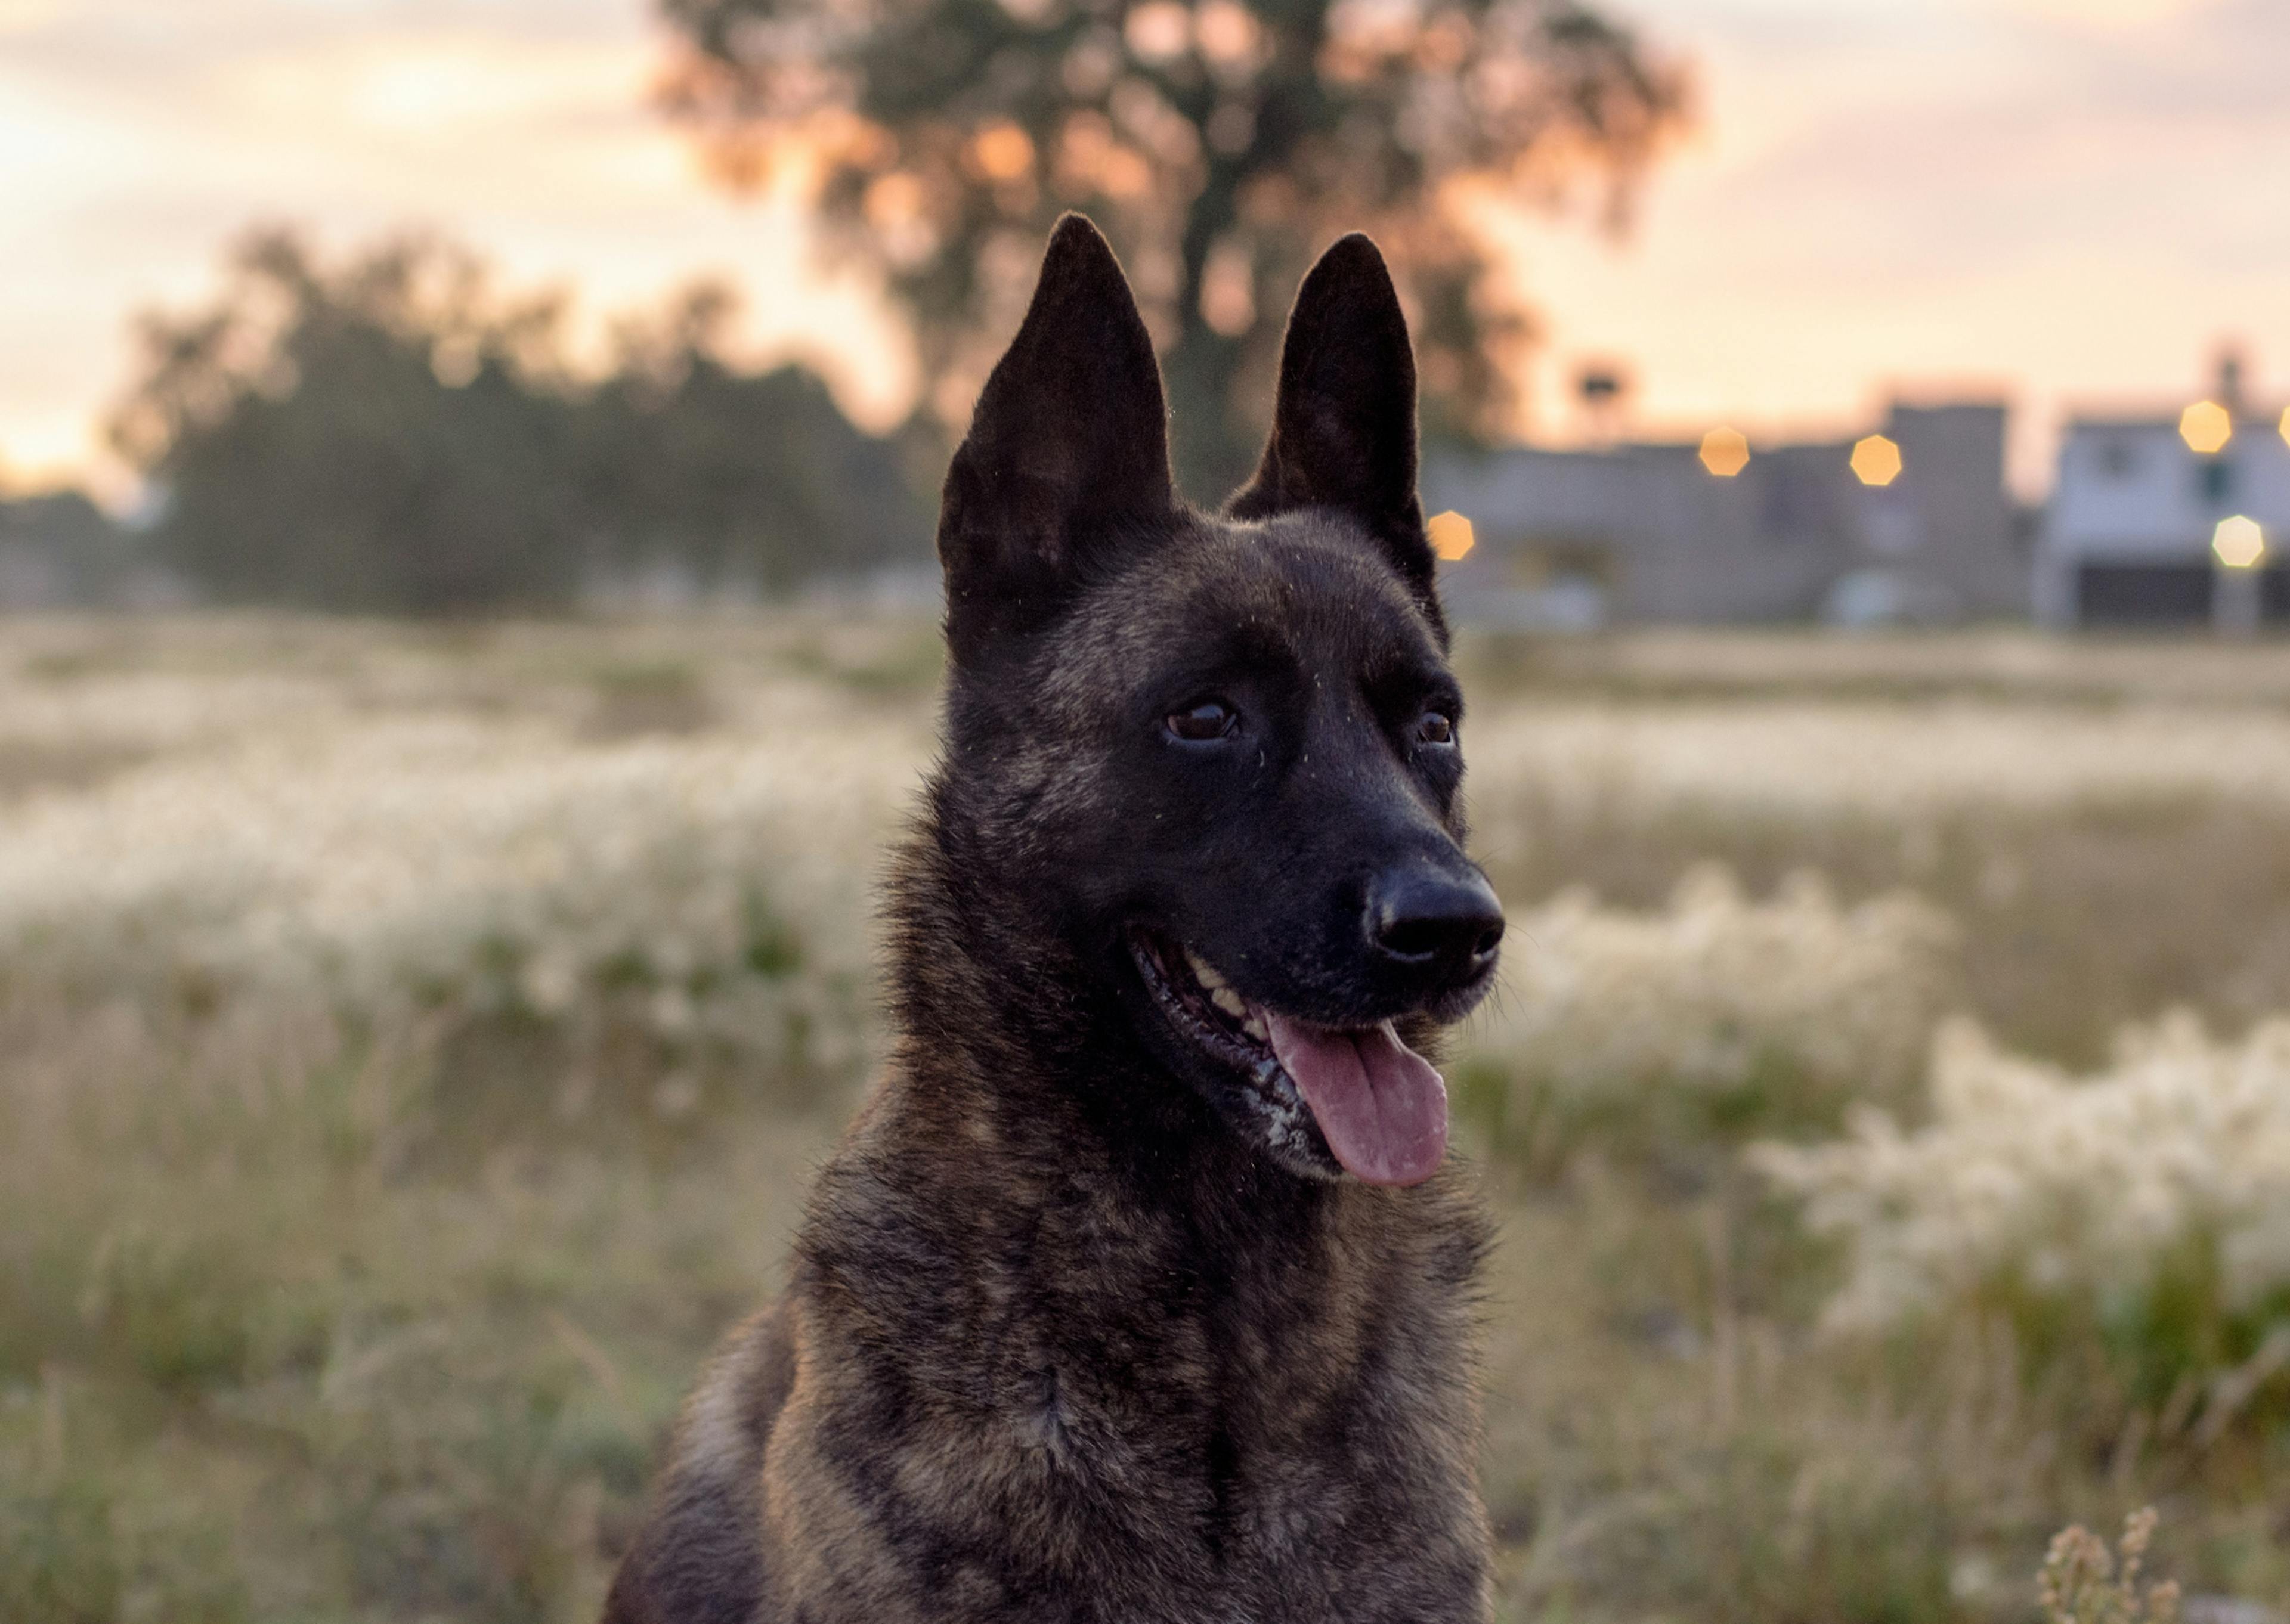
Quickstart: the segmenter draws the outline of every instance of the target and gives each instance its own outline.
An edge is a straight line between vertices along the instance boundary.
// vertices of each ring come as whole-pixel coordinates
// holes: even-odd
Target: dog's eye
[[[1415,735],[1419,742],[1430,745],[1448,745],[1453,743],[1454,732],[1453,719],[1442,712],[1435,710],[1424,713],[1416,724]]]
[[[1238,724],[1238,715],[1235,709],[1221,700],[1211,699],[1199,701],[1171,713],[1165,721],[1170,733],[1179,740],[1194,742],[1212,741],[1229,736]]]

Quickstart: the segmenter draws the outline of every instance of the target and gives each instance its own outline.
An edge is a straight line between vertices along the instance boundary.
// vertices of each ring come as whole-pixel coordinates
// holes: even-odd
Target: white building
[[[2238,601],[2246,598],[2267,622],[2290,622],[2290,412],[2259,408],[2243,396],[2238,367],[2229,361],[2210,401],[2150,415],[2086,415],[2070,420],[2062,445],[2056,483],[2038,540],[2034,584],[2037,617],[2046,625],[2167,628],[2231,619]],[[2254,520],[2267,547],[2257,568],[2238,572],[2222,561],[2213,546],[2222,522]]]

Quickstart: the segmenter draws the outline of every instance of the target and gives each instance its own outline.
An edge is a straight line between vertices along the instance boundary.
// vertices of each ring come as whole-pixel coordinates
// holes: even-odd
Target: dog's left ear
[[[1341,238],[1322,255],[1300,288],[1285,334],[1273,428],[1257,473],[1226,507],[1234,518],[1256,518],[1312,505],[1339,508],[1362,521],[1436,620],[1435,565],[1417,493],[1416,377],[1405,319],[1382,255],[1369,237],[1356,233]]]

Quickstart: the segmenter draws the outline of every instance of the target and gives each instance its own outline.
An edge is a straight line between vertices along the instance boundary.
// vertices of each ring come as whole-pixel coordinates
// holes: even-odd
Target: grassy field
[[[0,1620],[574,1620],[592,1614],[677,1399],[714,1335],[770,1288],[806,1180],[879,1052],[869,891],[929,749],[939,655],[925,625],[796,617],[726,622],[412,629],[279,620],[0,624]],[[1505,990],[1461,1037],[1449,1069],[1470,1151],[1503,1220],[1488,1308],[1488,1486],[1509,1620],[1837,1621],[2030,1619],[2050,1532],[2159,1504],[2155,1565],[2237,1624],[2290,1607],[2290,650],[2057,644],[2007,634],[1885,639],[1669,634],[1549,643],[1466,639],[1474,818],[1514,923]]]

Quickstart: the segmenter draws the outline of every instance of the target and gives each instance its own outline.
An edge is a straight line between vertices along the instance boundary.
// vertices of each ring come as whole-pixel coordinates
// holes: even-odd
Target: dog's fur
[[[1483,1223],[1451,1168],[1410,1188],[1378,1188],[1341,1174],[1311,1118],[1186,1041],[1155,1001],[1129,932],[1141,924],[1198,951],[1252,1001],[1333,1028],[1392,1020],[1420,1048],[1480,994],[1492,970],[1492,937],[1431,967],[1377,957],[1360,925],[1364,900],[1396,865],[1479,886],[1461,850],[1459,750],[1418,718],[1458,714],[1415,483],[1414,378],[1404,318],[1379,254],[1357,236],[1331,248],[1301,291],[1285,343],[1275,430],[1258,476],[1218,516],[1193,512],[1171,492],[1161,385],[1147,335],[1110,249],[1073,216],[1053,236],[1027,321],[987,387],[947,480],[941,531],[951,663],[944,755],[892,887],[898,1049],[818,1183],[782,1300],[734,1333],[691,1398],[653,1512],[613,1588],[609,1624],[939,1624],[982,1620],[1185,1624],[1485,1620],[1489,1610],[1471,1348]],[[1163,720],[1210,694],[1237,716],[1230,738],[1187,744]]]

